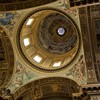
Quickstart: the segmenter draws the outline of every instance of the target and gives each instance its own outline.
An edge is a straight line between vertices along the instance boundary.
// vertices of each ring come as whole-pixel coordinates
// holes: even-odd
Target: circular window
[[[58,28],[57,32],[58,32],[59,35],[63,36],[65,33],[65,29],[63,28]]]
[[[22,23],[18,33],[17,39],[18,47],[21,54],[25,61],[33,67],[41,70],[50,71],[54,71],[62,69],[67,67],[67,65],[71,63],[75,58],[79,50],[80,44],[80,36],[79,31],[77,26],[71,18],[64,12],[56,9],[50,8],[44,8],[42,9],[38,9],[34,10],[31,14],[28,15]]]

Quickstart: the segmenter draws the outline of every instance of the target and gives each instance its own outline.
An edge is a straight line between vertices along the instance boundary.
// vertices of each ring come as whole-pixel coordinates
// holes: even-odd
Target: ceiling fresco
[[[87,82],[87,73],[86,68],[85,59],[82,42],[81,39],[81,32],[79,20],[79,14],[77,9],[72,9],[70,10],[68,9],[69,5],[65,5],[65,2],[57,1],[57,2],[50,4],[42,6],[41,7],[44,8],[42,7],[53,8],[45,11],[47,12],[44,14],[42,10],[35,16],[33,13],[36,9],[40,9],[40,7],[21,10],[15,11],[8,11],[0,13],[0,26],[4,28],[5,31],[6,29],[7,34],[11,41],[12,45],[12,46],[14,49],[15,63],[14,70],[12,78],[10,82],[6,87],[8,89],[13,93],[26,84],[36,79],[53,76],[59,76],[69,78],[75,81],[80,84],[86,84]],[[29,39],[28,41],[27,37],[30,32],[34,33],[29,36],[32,38],[32,42],[34,45],[34,39],[39,39],[44,32],[46,34],[38,25],[44,23],[49,20],[51,20],[51,21],[50,25],[53,26],[50,35],[49,33],[47,33],[51,36],[46,38],[48,38],[52,37],[57,43],[62,42],[61,46],[62,45],[65,44],[72,39],[76,40],[74,41],[72,40],[70,45],[68,45],[70,48],[63,51],[61,50],[65,47],[60,47],[54,48],[57,45],[55,43],[47,43],[47,44],[51,44],[48,46],[51,46],[52,49],[55,49],[53,51],[50,49],[48,52],[48,47],[43,46],[39,46],[41,43],[41,45],[46,44],[46,42],[45,43],[43,42],[47,39],[42,38],[42,41],[35,41],[35,43],[39,44],[38,46],[38,47],[43,53],[37,50],[38,51],[37,55],[31,54],[36,51],[32,48],[28,49]],[[35,20],[31,27],[34,29],[30,29],[30,27],[25,25],[29,25],[30,24],[26,22],[30,19],[34,17],[35,18],[36,18],[37,27],[34,26]],[[19,44],[24,53],[25,52],[27,52],[23,54],[33,63],[33,60],[34,62],[34,64],[30,65],[32,64],[27,63],[26,59],[24,59],[23,55],[20,51],[18,47]],[[42,65],[43,69],[46,69],[47,71],[38,70],[38,68],[36,69],[34,65],[37,65],[37,67],[41,68],[41,67],[40,63],[36,62],[37,57],[39,59]],[[33,31],[37,31],[33,28],[39,28],[37,29],[41,30],[41,35],[38,31],[38,35],[35,35],[37,34]],[[48,17],[47,19],[40,23],[39,23],[44,17]],[[50,59],[47,59],[47,55],[54,59],[52,62]],[[57,17],[58,19],[56,20],[57,27],[54,27],[55,25],[54,21]],[[43,63],[41,59],[43,59],[40,57],[44,57],[43,60],[45,60],[46,59],[46,62]],[[18,38],[18,34],[21,34],[19,33],[23,31],[23,35],[22,33]],[[71,59],[68,59],[68,55],[70,52],[70,55]],[[64,39],[64,36],[67,36],[65,37],[69,39],[68,40]],[[49,17],[52,16],[53,22]],[[34,57],[34,59],[32,58],[28,58],[28,56],[33,57]],[[70,32],[71,29],[71,36],[68,35]],[[64,35],[59,35],[59,33],[63,33]],[[60,68],[61,67],[65,67],[64,69],[60,69]],[[54,35],[55,29],[56,31],[56,35]],[[24,42],[26,41],[28,42],[24,45]],[[36,38],[33,37],[35,36],[40,36]],[[53,65],[55,62],[55,67],[53,67]],[[47,28],[48,30],[48,26],[44,26]],[[59,50],[56,52],[57,48]],[[76,58],[73,60],[74,56]],[[59,69],[60,70],[55,71],[57,69]],[[41,17],[36,17],[39,16],[40,16],[41,14]],[[42,28],[44,27],[42,24]],[[63,32],[62,30],[61,28],[63,28]],[[52,44],[53,44],[55,45],[52,46]],[[61,24],[60,21],[58,21],[61,20]],[[25,28],[25,29],[23,28],[24,26]],[[53,35],[51,35],[52,32]],[[28,46],[24,46],[26,45],[28,45]],[[53,70],[55,70],[54,71],[50,71]],[[61,18],[60,20],[59,17]],[[68,27],[69,29],[66,28]],[[23,40],[26,39],[25,41]],[[50,38],[49,41],[51,40]],[[75,52],[73,51],[76,50]],[[70,63],[69,65],[67,64]],[[49,12],[50,10],[50,14]],[[65,29],[65,33],[64,31]],[[57,39],[56,37],[57,35]],[[78,54],[77,52],[78,50]],[[55,55],[55,59],[54,58]],[[63,57],[64,55],[64,59]],[[65,59],[65,63],[64,61]],[[62,63],[63,61],[63,65]],[[49,67],[50,65],[50,69]]]
[[[15,19],[17,21],[20,16],[20,12],[19,14],[16,10],[16,12],[6,12],[0,13],[0,25],[4,27],[6,29],[11,32],[13,31],[16,23],[15,24]]]
[[[67,52],[71,51],[71,49],[73,49],[76,44],[78,36],[77,35],[78,30],[74,24],[73,26],[74,22],[72,22],[70,18],[66,17],[63,15],[59,13],[59,11],[57,12],[53,12],[50,14],[49,14],[43,19],[42,20],[39,25],[38,32],[38,36],[39,34],[38,39],[39,41],[41,46],[49,52],[53,53],[54,54],[63,54]],[[63,30],[60,29],[62,28]]]

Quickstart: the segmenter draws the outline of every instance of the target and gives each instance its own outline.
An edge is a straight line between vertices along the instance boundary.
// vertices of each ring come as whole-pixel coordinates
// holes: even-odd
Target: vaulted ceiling
[[[99,33],[100,27],[99,29],[100,23],[100,5],[87,7],[84,7],[80,9],[74,7],[74,8],[69,9],[69,4],[64,0],[59,1],[53,0],[13,0],[0,0],[0,10],[3,12],[0,12],[0,73],[0,77],[1,83],[0,85],[2,89],[0,89],[0,96],[3,93],[7,95],[11,93],[15,96],[15,100],[20,97],[24,97],[26,95],[31,95],[35,94],[39,96],[42,92],[40,94],[36,93],[42,89],[38,85],[43,78],[44,85],[42,86],[46,86],[46,82],[50,82],[54,80],[58,82],[58,84],[52,83],[48,88],[55,91],[55,89],[60,91],[61,87],[64,90],[63,86],[59,82],[63,83],[63,78],[67,80],[72,87],[66,88],[65,91],[74,91],[74,82],[78,83],[78,86],[82,86],[85,87],[85,84],[91,84],[100,83],[100,42]],[[50,76],[52,78],[45,79]],[[24,91],[26,94],[22,95]],[[86,91],[89,88],[85,88]],[[31,89],[28,91],[27,93],[27,89]],[[45,92],[46,94],[45,90],[41,90]],[[78,99],[80,100],[80,95]],[[37,98],[41,100],[42,98]],[[33,91],[33,94],[30,92]],[[99,89],[99,85],[97,88]],[[45,99],[48,97],[43,98]]]

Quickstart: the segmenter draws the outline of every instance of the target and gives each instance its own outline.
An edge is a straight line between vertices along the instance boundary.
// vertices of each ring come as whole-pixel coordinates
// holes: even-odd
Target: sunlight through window
[[[36,62],[40,63],[42,59],[42,57],[38,55],[37,55],[33,58]]]
[[[29,38],[25,38],[24,41],[24,45],[27,46],[30,44],[30,39]]]
[[[56,61],[53,65],[53,67],[59,67],[61,65],[61,61],[57,62]]]
[[[31,25],[34,20],[34,19],[31,18],[31,20],[30,18],[26,24],[27,26]]]

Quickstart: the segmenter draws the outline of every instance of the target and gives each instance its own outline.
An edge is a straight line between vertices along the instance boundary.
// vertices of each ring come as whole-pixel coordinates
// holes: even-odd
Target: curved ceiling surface
[[[41,46],[48,51],[54,54],[61,54],[71,51],[71,49],[73,49],[76,44],[77,40],[77,32],[74,25],[73,24],[70,19],[65,16],[62,14],[58,12],[54,11],[53,12],[49,10],[48,13],[49,11],[48,16],[47,14],[45,18],[45,15],[39,25],[38,34],[38,39],[40,43],[40,47]],[[48,11],[43,12],[45,13]]]
[[[27,99],[28,100],[28,99],[31,100],[33,99],[38,100],[72,100],[72,94],[74,93],[78,93],[82,92],[81,89],[81,87],[74,81],[70,79],[59,77],[47,77],[49,78],[45,78],[33,81],[23,86],[19,89],[13,93],[14,100],[18,100],[22,99],[23,100]],[[17,94],[19,95],[16,95]]]
[[[12,76],[14,67],[14,56],[12,46],[10,41],[6,33],[2,27],[0,27],[0,87],[3,87],[1,88],[5,87],[10,80]]]
[[[64,68],[73,61],[77,54],[79,50],[80,46],[80,36],[79,31],[77,26],[71,18],[65,13],[59,10],[55,9],[48,8],[45,8],[41,9],[37,9],[32,12],[22,23],[18,33],[19,33],[17,37],[19,41],[17,41],[19,50],[25,61],[33,67],[41,70],[50,71],[55,71]]]

